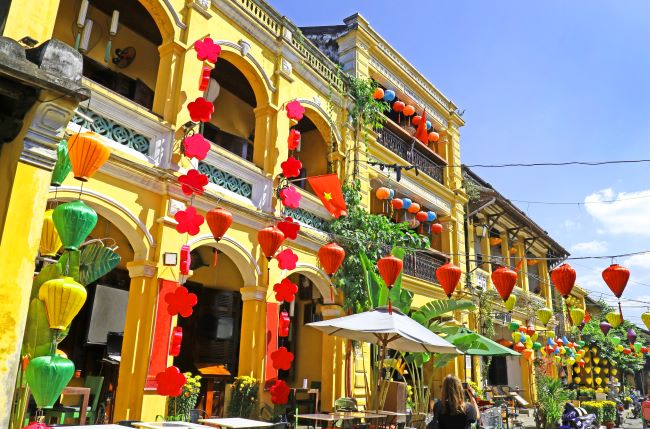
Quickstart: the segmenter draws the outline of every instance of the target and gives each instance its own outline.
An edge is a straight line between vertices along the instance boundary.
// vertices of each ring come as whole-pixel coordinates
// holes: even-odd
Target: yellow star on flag
[[[333,198],[331,193],[325,192],[324,191],[324,196],[325,200],[329,201]]]

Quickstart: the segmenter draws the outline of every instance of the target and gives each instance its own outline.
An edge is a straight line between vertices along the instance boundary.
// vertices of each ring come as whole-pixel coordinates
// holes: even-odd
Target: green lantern
[[[97,222],[97,215],[95,211],[80,200],[76,200],[57,206],[54,210],[52,216],[53,221],[61,239],[63,246],[66,250],[77,250],[94,228]]]
[[[518,330],[520,326],[520,324],[516,322],[512,321],[509,325],[509,330],[512,332],[514,332]]]
[[[621,343],[621,339],[618,337],[611,337],[611,341],[613,345],[614,344],[615,347],[619,345]]]
[[[54,169],[52,173],[51,186],[59,187],[63,182],[66,178],[72,168],[70,160],[68,155],[67,140],[61,140],[57,147],[57,160],[55,164]]]
[[[538,351],[542,348],[542,344],[539,342],[534,342],[533,345],[533,350]]]
[[[39,408],[43,408],[52,407],[60,395],[62,391],[71,379],[75,370],[74,364],[71,360],[58,356],[41,356],[31,360],[27,366],[25,374],[29,386],[36,403]]]
[[[642,346],[641,343],[635,342],[633,346],[637,354],[639,354],[641,351]]]

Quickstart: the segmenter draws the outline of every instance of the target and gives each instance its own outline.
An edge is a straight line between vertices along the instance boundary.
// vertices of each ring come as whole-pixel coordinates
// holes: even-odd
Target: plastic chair
[[[336,400],[334,404],[334,408],[336,412],[353,412],[358,411],[358,407],[356,399],[352,398],[343,397]]]
[[[90,394],[91,400],[87,408],[86,416],[87,424],[93,424],[95,421],[97,408],[104,379],[104,377],[94,376],[87,376],[83,386],[91,389]],[[56,423],[60,425],[64,424],[65,420],[68,418],[78,419],[80,415],[80,407],[76,406],[71,406],[55,405],[53,408],[45,411],[45,417],[49,419],[53,417],[56,419]]]

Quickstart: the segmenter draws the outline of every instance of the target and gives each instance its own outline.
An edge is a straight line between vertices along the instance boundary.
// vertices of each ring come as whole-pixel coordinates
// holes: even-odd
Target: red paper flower
[[[193,311],[193,308],[198,302],[197,296],[193,293],[189,293],[187,289],[183,286],[178,286],[173,292],[169,292],[165,297],[165,301],[167,304],[168,313],[173,316],[179,314],[183,317],[190,317]]]
[[[282,173],[286,178],[292,178],[300,176],[300,172],[302,168],[302,162],[293,157],[289,157],[287,160],[281,163]]]
[[[296,240],[297,236],[300,229],[300,224],[296,222],[295,223],[291,217],[286,217],[284,221],[278,223],[277,227],[282,231],[287,239]]]
[[[214,104],[213,104],[202,97],[198,97],[195,101],[188,103],[187,107],[190,114],[191,120],[194,122],[206,122],[210,121],[212,113],[214,112]]]
[[[285,370],[289,370],[294,359],[294,355],[285,348],[287,347],[280,347],[279,349],[271,353],[271,356],[273,368],[278,369]]]
[[[285,269],[292,270],[296,268],[296,264],[298,260],[298,256],[290,249],[286,249],[276,254],[275,258],[278,262],[278,267],[281,269]]]
[[[289,133],[288,142],[288,146],[289,150],[295,150],[300,146],[301,140],[301,135],[300,131],[293,129],[291,129]]]
[[[174,397],[179,396],[182,392],[182,386],[187,382],[185,375],[182,374],[178,368],[174,366],[171,366],[156,375],[157,388],[156,389],[158,394],[164,396],[170,396]]]
[[[287,103],[286,107],[287,117],[290,119],[294,119],[299,122],[304,116],[305,109],[299,101],[295,100]]]
[[[195,169],[191,169],[184,175],[180,176],[178,180],[182,184],[181,189],[184,194],[189,196],[193,194],[202,195],[204,191],[204,187],[208,184],[208,177],[205,175],[200,173]]]
[[[202,40],[195,41],[194,48],[197,53],[197,58],[201,61],[208,61],[212,63],[216,62],[221,52],[221,48],[220,45],[214,43],[214,41],[209,37],[207,37]]]
[[[297,192],[296,188],[293,186],[288,186],[280,191],[280,197],[284,206],[295,209],[299,207],[300,202],[301,198],[301,194]]]
[[[176,226],[176,230],[180,233],[187,233],[193,236],[199,233],[200,227],[204,222],[204,216],[196,214],[196,208],[192,206],[188,206],[185,211],[178,211],[174,216],[175,220],[179,223]]]
[[[291,302],[295,300],[295,295],[298,290],[298,286],[286,277],[280,283],[276,283],[273,287],[275,293],[275,297],[277,301]]]
[[[290,390],[288,386],[285,381],[281,380],[277,380],[271,388],[270,390],[271,394],[271,400],[273,404],[282,405],[288,403]]]
[[[183,140],[183,144],[184,154],[190,158],[195,158],[199,160],[203,160],[207,155],[209,151],[211,146],[209,141],[205,139],[202,135],[197,133],[187,137]]]

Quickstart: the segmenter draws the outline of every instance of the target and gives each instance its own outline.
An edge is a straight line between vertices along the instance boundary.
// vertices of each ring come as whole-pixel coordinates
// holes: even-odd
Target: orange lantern
[[[443,230],[443,225],[439,223],[435,223],[430,226],[430,229],[433,234],[440,234]]]
[[[375,89],[373,93],[373,97],[375,100],[379,100],[383,99],[384,95],[384,90],[381,88],[379,87]]]
[[[422,118],[421,116],[417,115],[413,117],[411,121],[414,126],[418,126]]]
[[[433,143],[438,142],[440,137],[438,132],[433,131],[428,134],[428,141]]]
[[[321,247],[318,252],[317,256],[326,274],[330,276],[334,275],[342,263],[345,257],[345,252],[343,248],[336,243],[332,242]]]
[[[405,103],[404,103],[400,101],[395,101],[392,107],[392,108],[394,111],[399,113],[403,111],[405,107]]]
[[[410,213],[415,213],[419,212],[421,207],[420,204],[416,203],[412,203],[410,207],[406,210]]]
[[[98,134],[91,132],[73,134],[68,141],[68,146],[69,156],[74,174],[75,179],[85,182],[107,161],[110,155],[110,149],[102,142],[101,138]]]
[[[504,302],[508,299],[513,290],[517,280],[517,273],[513,270],[507,267],[500,267],[491,273],[491,277],[492,281],[500,296]]]
[[[513,346],[513,342],[509,340],[503,338],[496,341],[498,343],[503,346],[509,348]]]
[[[565,263],[558,267],[554,269],[551,273],[551,279],[554,284],[556,289],[565,299],[568,298],[575,283],[576,277],[576,272],[570,265]]]
[[[415,113],[415,109],[414,106],[410,105],[406,105],[404,108],[402,113],[406,116],[411,116]]]
[[[392,255],[388,255],[378,260],[377,265],[379,271],[384,281],[389,289],[391,289],[401,272],[403,267],[403,261],[400,259]]]
[[[612,264],[606,269],[602,273],[602,277],[610,289],[617,298],[620,298],[626,286],[630,276],[630,271],[626,268],[620,265],[616,264]]]
[[[398,198],[394,198],[396,199],[391,200],[391,205],[393,209],[398,210],[403,208],[403,200]]]
[[[376,190],[376,197],[380,200],[384,200],[388,199],[390,195],[390,191],[388,188],[384,187],[381,187]]]
[[[461,275],[461,269],[457,266],[448,262],[436,269],[435,275],[438,280],[448,298],[452,298],[451,297],[460,279]]]
[[[513,349],[519,353],[520,353],[525,350],[525,346],[521,341],[514,345]]]
[[[285,238],[284,234],[277,226],[273,225],[258,231],[258,241],[266,258],[270,261],[273,257],[281,245]]]
[[[216,208],[211,210],[206,213],[206,220],[209,227],[214,237],[217,242],[223,237],[231,225],[233,221],[232,214],[228,211],[224,209],[220,208]]]
[[[428,216],[427,212],[423,211],[420,211],[416,213],[416,219],[421,222],[425,222],[427,220]]]

